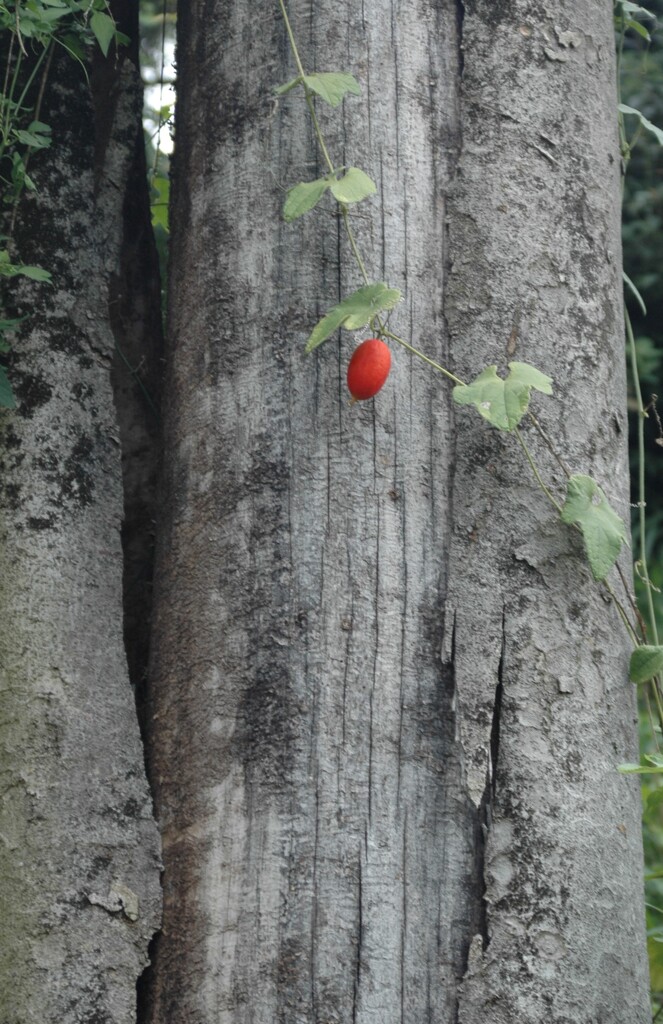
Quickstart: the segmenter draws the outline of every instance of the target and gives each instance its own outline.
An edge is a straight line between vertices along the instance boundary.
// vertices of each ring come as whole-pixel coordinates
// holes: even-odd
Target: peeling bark
[[[302,344],[317,315],[360,284],[332,207],[285,226],[279,217],[284,185],[317,177],[314,143],[300,96],[274,101],[271,88],[292,76],[292,63],[275,4],[183,5],[179,27],[179,83],[165,420],[165,458],[150,685],[150,765],[164,841],[165,916],[145,1005],[151,1024],[339,1022],[435,1024],[644,1020],[646,996],[637,787],[614,770],[635,744],[633,695],[626,679],[627,643],[588,577],[574,536],[555,523],[510,441],[451,404],[449,391],[426,367],[397,351],[388,383],[377,401],[348,408],[343,377],[351,349],[347,336],[304,360]],[[466,378],[505,356],[536,362],[558,382],[559,398],[546,414],[569,457],[596,471],[625,509],[627,488],[623,437],[605,436],[612,412],[625,419],[619,295],[618,187],[610,11],[589,3],[559,5],[560,27],[534,4],[379,2],[374,4],[300,3],[290,9],[308,68],[352,70],[363,84],[362,97],[333,114],[320,109],[330,149],[339,163],[357,163],[377,181],[380,194],[353,215],[371,277],[402,288],[408,300],[395,314],[401,334]]]
[[[122,492],[119,436],[109,376],[115,343],[108,318],[112,276],[118,273],[124,196],[136,144],[140,145],[141,87],[135,66],[121,57],[99,65],[91,77],[97,88],[95,115],[85,81],[75,62],[56,52],[41,117],[53,126],[54,149],[34,156],[30,168],[40,190],[22,202],[15,241],[21,259],[47,267],[54,274],[51,288],[24,282],[15,290],[16,312],[27,316],[11,361],[18,400],[17,411],[0,415],[0,612],[0,783],[2,790],[0,862],[0,1018],[4,1024],[131,1024],[135,1021],[136,981],[146,963],[148,942],[159,920],[159,850],[122,637]]]

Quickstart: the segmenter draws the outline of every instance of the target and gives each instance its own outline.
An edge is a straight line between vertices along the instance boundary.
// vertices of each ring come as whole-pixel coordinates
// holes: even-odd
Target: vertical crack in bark
[[[362,882],[362,851],[360,847],[358,857],[358,892],[357,896],[358,910],[357,937],[356,948],[355,971],[353,991],[352,1022],[356,1024],[357,1019],[358,1001],[358,996],[361,977],[362,940],[363,936],[363,909],[362,905],[363,901]]]
[[[479,933],[482,938],[483,950],[486,951],[490,943],[488,924],[488,908],[486,900],[485,854],[488,832],[492,826],[494,801],[496,793],[503,694],[503,678],[505,655],[505,609],[502,608],[502,641],[493,708],[490,741],[490,765],[483,800],[479,811],[481,836],[477,848],[477,891],[481,890],[480,917],[480,926]]]
[[[475,822],[473,878],[472,892],[476,895],[474,938],[467,946],[461,975],[459,981],[458,993],[476,952],[477,940],[480,940],[482,954],[486,952],[490,944],[490,938],[488,924],[488,906],[486,898],[486,849],[489,831],[492,825],[494,800],[496,794],[504,684],[503,679],[504,673],[506,637],[505,624],[505,609],[502,608],[502,641],[493,708],[490,741],[490,766],[482,801],[478,810],[471,809]],[[460,1011],[460,1000],[457,994],[454,1022],[458,1024]]]
[[[462,81],[464,66],[463,34],[463,29],[465,13],[465,6],[462,0],[456,0],[456,21],[457,29],[459,78]]]
[[[123,631],[129,677],[133,688],[149,787],[148,753],[146,745],[145,698],[152,591],[157,475],[160,442],[159,397],[163,343],[161,313],[161,285],[159,265],[151,226],[140,102],[138,97],[135,106],[135,135],[122,212],[122,236],[118,272],[111,277],[108,300],[109,318],[115,341],[111,378],[121,449],[124,510],[121,534],[123,561],[122,571]],[[148,1018],[149,983],[156,942],[161,932],[155,932],[148,947],[148,965],[137,980],[137,1022]],[[99,83],[99,91],[103,97],[103,83]]]
[[[503,693],[503,675],[505,655],[505,612],[503,608],[502,623],[502,644],[497,673],[497,681],[493,711],[490,744],[490,773],[489,798],[487,804],[487,812],[492,815],[492,807],[496,791],[500,738],[500,731]],[[491,823],[489,819],[487,823],[489,827]]]

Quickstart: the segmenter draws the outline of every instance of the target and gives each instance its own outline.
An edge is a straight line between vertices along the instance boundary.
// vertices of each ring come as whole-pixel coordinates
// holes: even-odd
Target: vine
[[[384,282],[370,281],[350,223],[349,208],[378,191],[375,184],[365,172],[356,167],[336,166],[325,142],[314,106],[317,98],[336,108],[347,95],[359,95],[360,87],[354,76],[344,72],[306,73],[283,0],[278,0],[298,74],[274,90],[279,97],[301,88],[312,121],[315,135],[328,171],[323,178],[299,183],[288,190],[282,214],[288,223],[314,209],[329,191],[335,200],[363,285],[331,309],[314,327],[304,349],[309,354],[341,328],[354,331],[366,326],[379,341],[391,340],[422,360],[454,384],[452,398],[459,405],[470,405],[495,428],[515,435],[540,488],[563,522],[581,532],[592,577],[603,585],[617,609],[634,646],[630,664],[630,680],[650,684],[660,723],[663,728],[663,701],[661,693],[661,674],[663,670],[663,648],[658,643],[646,557],[644,526],[640,526],[641,554],[637,568],[648,594],[649,626],[638,611],[624,575],[617,567],[618,579],[626,597],[622,602],[608,579],[627,541],[626,525],[612,508],[599,484],[588,475],[570,473],[565,467],[566,493],[562,502],[555,497],[553,486],[546,483],[519,426],[527,415],[559,463],[564,466],[553,445],[529,408],[533,390],[551,396],[553,380],[528,363],[510,362],[507,377],[499,377],[495,364],[485,368],[468,384],[384,325],[382,315],[396,308],[402,293]],[[645,31],[636,18],[650,13],[627,0],[617,0],[626,28],[638,25],[638,31]],[[625,114],[637,114],[642,128],[659,132],[644,116],[620,103],[620,127]],[[634,140],[622,146],[623,156],[633,147]],[[640,766],[624,766],[622,771],[642,770]],[[644,492],[638,498],[644,514]],[[641,420],[646,416],[639,397]]]
[[[38,282],[49,283],[52,275],[46,268],[24,264],[13,252],[13,235],[19,200],[24,192],[36,192],[38,184],[28,171],[30,157],[34,152],[48,148],[52,142],[52,129],[39,118],[55,47],[60,47],[86,71],[85,64],[90,47],[96,44],[104,55],[108,55],[111,45],[127,43],[128,39],[117,30],[107,0],[0,0],[0,37],[8,41],[4,66],[1,70],[2,89],[0,93],[0,209],[9,223],[8,233],[0,236],[0,278],[26,277]],[[8,318],[0,308],[0,361],[11,349],[8,336],[24,318]],[[15,408],[15,401],[5,361],[0,362],[0,407]]]

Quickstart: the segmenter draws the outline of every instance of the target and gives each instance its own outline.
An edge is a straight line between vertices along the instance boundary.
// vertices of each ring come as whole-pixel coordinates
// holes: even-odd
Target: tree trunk
[[[461,993],[459,1022],[561,1021],[649,1021],[642,913],[642,876],[638,784],[617,774],[616,764],[638,757],[633,686],[627,682],[629,643],[616,611],[583,563],[580,537],[558,521],[512,439],[457,413],[453,524],[445,623],[454,640],[445,657],[453,664],[460,734],[472,799],[485,804],[488,824],[484,862],[487,940],[473,952]],[[527,360],[554,377],[555,398],[537,402],[536,413],[571,471],[594,476],[627,522],[629,518],[621,270],[619,176],[612,6],[563,2],[542,22],[533,3],[500,4],[466,3],[462,101],[463,150],[449,208],[451,270],[445,304],[455,370],[473,376],[480,364]],[[533,429],[527,424],[524,431],[560,499],[564,493],[565,477]]]
[[[164,842],[165,918],[149,989],[147,1017],[153,1024],[339,1022],[617,1024],[648,1019],[637,784],[618,776],[615,766],[636,748],[633,693],[626,674],[628,643],[613,609],[590,581],[576,537],[554,519],[514,441],[452,405],[448,386],[427,367],[398,350],[388,383],[375,401],[349,407],[343,378],[351,347],[346,336],[304,359],[303,340],[321,312],[361,284],[331,204],[289,226],[280,219],[284,186],[322,174],[301,94],[275,101],[271,89],[295,73],[276,2],[182,5],[165,428],[165,466],[151,676],[150,762]],[[555,377],[556,395],[540,414],[575,471],[595,473],[626,515],[627,491],[620,286],[618,157],[610,5],[562,2],[549,22],[533,3],[323,3],[290,5],[308,70],[352,70],[364,87],[336,113],[319,112],[335,162],[359,165],[377,181],[380,194],[352,215],[371,278],[402,288],[407,300],[393,315],[403,335],[466,378],[492,361],[527,360]]]
[[[119,431],[111,387],[110,368],[115,346],[108,306],[116,295],[123,227],[122,211],[137,147],[142,148],[141,84],[134,64],[122,54],[99,62],[91,73],[95,107],[80,67],[56,47],[40,118],[53,126],[53,149],[32,157],[30,171],[40,190],[21,204],[15,240],[19,257],[53,272],[52,288],[25,282],[16,291],[17,313],[26,315],[10,369],[19,401],[16,413],[2,413],[0,512],[0,763],[2,786],[0,889],[0,1018],[4,1024],[133,1024],[136,1014],[136,982],[147,961],[147,946],[159,920],[159,850],[122,637],[122,557],[120,533],[123,505]]]

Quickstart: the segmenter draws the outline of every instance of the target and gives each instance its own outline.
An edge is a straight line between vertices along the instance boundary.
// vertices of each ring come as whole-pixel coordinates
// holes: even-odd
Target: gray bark
[[[306,360],[301,353],[306,333],[324,309],[361,284],[332,208],[287,226],[279,219],[283,185],[317,177],[314,143],[300,95],[274,102],[269,89],[294,74],[276,3],[185,5],[180,18],[178,118],[163,492],[151,677],[150,764],[164,840],[164,924],[150,986],[150,1022],[472,1022],[644,1022],[647,1012],[637,785],[618,776],[614,766],[635,750],[633,694],[626,676],[627,644],[612,610],[589,580],[576,539],[556,524],[512,442],[487,428],[467,408],[454,413],[446,384],[398,350],[388,383],[375,401],[349,408],[343,377],[352,346],[346,335]],[[430,355],[467,377],[505,356],[531,361],[556,378],[558,397],[544,415],[574,469],[596,472],[624,512],[627,501],[619,267],[617,154],[610,5],[560,3],[550,24],[535,4],[375,3],[296,4],[291,11],[309,70],[353,70],[365,88],[333,115],[320,110],[332,155],[373,175],[381,191],[353,217],[372,278],[403,288],[406,297],[393,322]]]
[[[17,312],[28,314],[10,366],[18,397],[18,410],[1,415],[0,558],[0,775],[2,791],[0,862],[0,1017],[4,1024],[132,1024],[136,1013],[136,981],[146,965],[148,943],[159,921],[159,850],[122,637],[122,489],[119,433],[109,375],[115,342],[110,324],[111,277],[118,273],[124,195],[136,145],[141,145],[141,87],[135,68],[128,60],[111,58],[96,69],[96,115],[80,68],[56,53],[41,117],[53,126],[54,149],[33,159],[30,170],[40,190],[22,204],[15,240],[20,257],[53,271],[53,288],[24,283],[16,291]]]
[[[462,990],[459,1020],[465,1024],[520,1021],[644,1021],[649,1019],[642,914],[641,843],[637,783],[616,773],[616,763],[637,757],[633,687],[627,681],[629,644],[616,612],[584,567],[578,536],[559,523],[534,483],[525,459],[512,442],[458,412],[455,457],[453,532],[445,626],[453,630],[454,648],[445,655],[454,670],[460,735],[471,796],[489,806],[485,866],[487,917],[485,939],[476,946]],[[451,272],[444,302],[455,366],[465,379],[483,365],[524,359],[555,378],[555,399],[536,401],[536,412],[572,472],[594,475],[625,519],[629,520],[622,309],[618,155],[613,31],[610,4],[561,3],[543,19],[532,2],[505,4],[467,3],[463,27],[462,150],[449,208]],[[565,479],[531,427],[524,431],[561,498]]]

